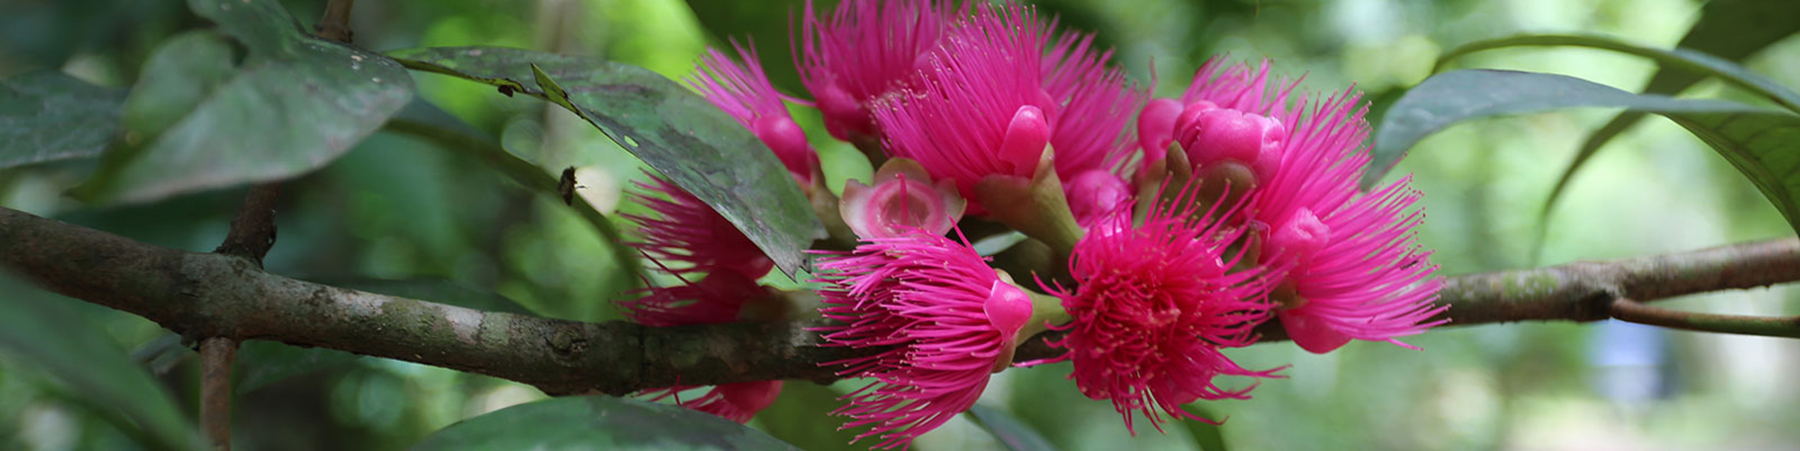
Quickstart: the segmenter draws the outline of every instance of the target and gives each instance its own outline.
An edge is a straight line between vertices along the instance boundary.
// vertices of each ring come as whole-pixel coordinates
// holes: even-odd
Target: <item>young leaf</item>
[[[104,330],[69,308],[76,302],[32,288],[4,273],[0,275],[0,312],[0,351],[15,355],[68,386],[73,396],[87,404],[103,417],[141,440],[149,447],[170,450],[202,449],[202,439],[166,389],[105,337]]]
[[[812,212],[810,204],[773,153],[731,117],[685,87],[645,69],[617,63],[516,49],[468,47],[400,50],[389,54],[410,68],[492,84],[505,93],[520,93],[550,100],[583,118],[656,170],[718,211],[758,245],[790,277],[803,265],[803,252],[813,240],[824,237],[823,225]]]
[[[1692,132],[1748,177],[1792,224],[1800,231],[1800,115],[1718,100],[1679,99],[1656,95],[1639,95],[1568,76],[1523,72],[1488,70],[1459,70],[1433,76],[1406,93],[1389,111],[1377,133],[1373,153],[1372,176],[1378,179],[1383,171],[1373,168],[1388,167],[1421,139],[1448,126],[1467,119],[1581,107],[1619,108],[1663,115]]]
[[[761,432],[716,416],[671,405],[663,405],[637,400],[594,395],[555,398],[514,406],[453,424],[430,435],[411,449],[418,451],[467,450],[583,449],[627,451],[639,450],[798,450],[793,447]]]
[[[97,174],[76,191],[79,196],[93,200],[140,202],[199,190],[292,177],[323,167],[374,131],[413,96],[412,80],[405,70],[388,58],[340,44],[312,38],[274,0],[189,0],[191,10],[219,25],[221,31],[246,48],[249,54],[233,73],[224,74],[218,69],[231,66],[230,52],[219,52],[220,45],[187,35],[170,41],[156,52],[128,102],[134,111],[183,113],[177,118],[132,114],[135,136],[105,156]]]
[[[1010,451],[1053,451],[1058,449],[1035,430],[1028,425],[1006,412],[977,404],[966,412],[975,422],[993,435]]]
[[[37,71],[14,76],[0,82],[0,169],[31,164],[95,157],[104,151],[119,125],[119,110],[125,91],[92,85],[59,72],[51,71]]]
[[[1800,112],[1800,94],[1773,81],[1727,60],[1697,51],[1680,48],[1668,50],[1638,46],[1603,37],[1555,35],[1528,35],[1471,43],[1452,51],[1440,58],[1439,67],[1448,61],[1465,54],[1492,49],[1525,46],[1574,46],[1609,50],[1649,58],[1659,62],[1659,71],[1646,88],[1647,94],[1672,94],[1686,88],[1706,76],[1715,76],[1723,81],[1764,97],[1793,111]],[[1545,218],[1577,171],[1604,143],[1623,131],[1644,114],[1626,111],[1597,131],[1582,144],[1575,157],[1554,186],[1540,213]],[[1365,184],[1373,184],[1376,180],[1364,179]]]

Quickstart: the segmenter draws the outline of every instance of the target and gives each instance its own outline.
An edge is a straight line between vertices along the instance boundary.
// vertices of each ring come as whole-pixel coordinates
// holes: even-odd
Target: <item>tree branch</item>
[[[822,322],[802,322],[650,328],[624,322],[588,323],[478,310],[327,286],[269,274],[244,259],[169,249],[0,207],[0,263],[54,292],[143,316],[188,338],[262,339],[402,360],[488,375],[530,384],[552,395],[596,391],[613,394],[677,384],[708,385],[774,379],[836,380],[833,369],[818,364],[854,356],[855,350],[824,346],[808,328]],[[1452,325],[1532,321],[1592,321],[1608,318],[1613,298],[1652,300],[1700,292],[1757,287],[1800,280],[1800,241],[1791,238],[1660,256],[1450,277],[1439,301],[1450,305]],[[1058,352],[1034,338],[1016,354],[1020,361],[1054,356]],[[1265,341],[1285,339],[1278,324],[1261,326]]]

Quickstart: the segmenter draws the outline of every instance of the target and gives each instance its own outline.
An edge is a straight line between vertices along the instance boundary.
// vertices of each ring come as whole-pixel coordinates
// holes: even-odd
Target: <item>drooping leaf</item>
[[[514,406],[453,424],[430,435],[410,449],[418,451],[473,450],[579,449],[628,451],[635,450],[792,450],[798,449],[759,431],[719,417],[671,405],[663,405],[637,400],[596,395],[555,398]]]
[[[777,399],[767,408],[756,415],[756,423],[773,437],[810,451],[831,451],[835,450],[858,451],[867,449],[869,444],[852,445],[859,429],[840,429],[846,418],[833,416],[829,413],[845,404],[830,387],[802,381],[786,381]]]
[[[1465,54],[1492,49],[1526,46],[1573,46],[1609,50],[1653,59],[1660,65],[1659,71],[1646,88],[1646,94],[1674,94],[1707,76],[1716,77],[1727,83],[1766,98],[1793,111],[1800,112],[1800,94],[1730,61],[1693,50],[1680,48],[1669,50],[1643,47],[1601,37],[1556,35],[1528,35],[1471,43],[1449,52],[1439,60],[1439,68],[1447,61]],[[1628,111],[1616,117],[1588,138],[1578,150],[1576,156],[1554,186],[1540,213],[1545,219],[1576,172],[1609,140],[1625,130],[1642,117],[1642,113]],[[1364,184],[1373,184],[1375,180],[1366,180]]]
[[[131,98],[133,135],[105,156],[101,169],[76,194],[92,200],[140,202],[188,192],[297,176],[324,166],[374,131],[413,96],[413,85],[408,73],[391,59],[348,46],[312,37],[274,0],[189,0],[191,10],[219,25],[219,30],[247,50],[247,57],[228,75],[220,70],[233,64],[219,44],[190,34],[170,41],[154,55]],[[178,118],[164,117],[162,113],[182,113]]]
[[[237,393],[246,393],[279,381],[323,370],[350,365],[361,357],[347,352],[320,348],[307,348],[266,341],[248,341],[241,344],[233,373],[236,378],[233,388]],[[467,288],[449,281],[424,279],[402,280],[390,280],[359,278],[313,279],[317,283],[369,292],[424,300],[479,310],[530,315],[534,313],[502,295]]]
[[[38,290],[0,271],[0,326],[0,351],[15,355],[68,386],[74,399],[78,399],[108,420],[153,448],[171,450],[201,449],[203,441],[183,410],[178,407],[169,393],[123,351],[107,340],[104,330],[70,308],[75,301]]]
[[[1659,95],[1635,94],[1568,76],[1525,72],[1486,70],[1462,70],[1436,75],[1410,90],[1390,109],[1376,135],[1373,167],[1388,167],[1421,139],[1455,123],[1468,119],[1582,107],[1617,108],[1664,115],[1693,133],[1719,153],[1757,186],[1796,229],[1800,231],[1800,115],[1719,100],[1679,99]]]
[[[747,235],[790,277],[803,265],[803,251],[815,239],[824,237],[823,225],[812,212],[810,204],[776,157],[743,126],[696,94],[666,78],[642,68],[597,60],[516,49],[471,47],[408,49],[389,53],[409,68],[459,77],[497,86],[504,93],[520,93],[547,99],[582,117],[656,170],[718,211]]]
[[[1012,451],[1050,451],[1058,449],[1035,430],[1028,425],[1004,411],[977,404],[965,413],[975,422],[993,435],[1003,446]]]
[[[96,86],[56,71],[35,71],[0,80],[0,169],[17,166],[65,160],[96,157],[103,152],[118,127],[120,106],[124,99],[124,91]]]

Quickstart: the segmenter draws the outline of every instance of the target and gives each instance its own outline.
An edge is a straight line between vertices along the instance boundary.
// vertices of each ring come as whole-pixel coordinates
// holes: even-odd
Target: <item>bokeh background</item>
[[[1800,448],[1799,341],[1667,331],[1616,323],[1531,324],[1441,329],[1410,340],[1424,351],[1361,342],[1321,357],[1285,344],[1260,345],[1230,353],[1249,368],[1291,365],[1287,379],[1266,381],[1249,400],[1199,404],[1224,426],[1178,422],[1130,435],[1107,403],[1084,399],[1065,378],[1067,364],[1008,371],[998,376],[980,404],[1013,414],[1065,450],[1136,448],[1183,450],[1220,440],[1231,449],[1420,449],[1639,450]],[[1420,236],[1446,275],[1679,251],[1793,234],[1777,212],[1723,160],[1667,120],[1652,118],[1624,133],[1587,166],[1546,222],[1538,211],[1582,139],[1615,112],[1576,110],[1462,124],[1421,143],[1395,174],[1412,173],[1428,214]],[[409,137],[381,132],[325,169],[287,184],[279,219],[280,239],[266,262],[270,271],[303,277],[438,280],[506,296],[543,315],[584,320],[619,319],[610,299],[630,285],[593,229],[553,200],[516,186],[476,162]],[[1224,52],[1239,60],[1272,59],[1277,72],[1304,77],[1303,89],[1336,92],[1355,82],[1378,114],[1405,88],[1427,77],[1440,53],[1467,42],[1528,32],[1601,34],[1654,47],[1673,47],[1696,21],[1704,2],[1688,0],[1175,0],[1155,1],[1049,0],[1036,3],[1068,27],[1096,32],[1134,78],[1168,97],[1179,93],[1205,58]],[[611,58],[677,78],[689,75],[699,52],[723,34],[753,33],[780,87],[799,95],[786,52],[787,16],[800,2],[637,0],[362,0],[352,21],[358,45],[378,51],[419,46],[499,45]],[[397,449],[460,419],[542,397],[535,389],[487,377],[364,357],[256,387],[236,400],[236,439],[241,449]],[[171,34],[208,25],[174,0],[6,0],[0,3],[0,77],[51,67],[104,86],[129,87],[154,46]],[[416,73],[421,96],[549,168],[580,167],[581,196],[607,213],[643,211],[621,189],[645,178],[641,164],[590,127],[555,106],[446,77]],[[174,248],[208,251],[223,237],[244,190],[224,190],[128,207],[84,207],[61,194],[93,168],[77,163],[0,173],[0,204]],[[0,449],[132,449],[139,446],[71,388],[25,359],[0,352]],[[10,285],[0,295],[53,302],[156,372],[190,413],[196,410],[197,359],[156,324],[118,312]],[[1455,65],[1561,73],[1635,91],[1656,68],[1642,59],[1592,50],[1536,48],[1492,51],[1461,58]],[[781,401],[751,424],[808,449],[846,449],[836,421],[823,415],[844,388],[791,381]],[[1778,287],[1669,300],[1669,308],[1771,315],[1800,313],[1800,293]],[[815,112],[793,109],[812,132],[834,186],[871,170],[854,149],[823,134]],[[1800,39],[1789,38],[1744,61],[1750,69],[1791,87],[1800,86]],[[997,449],[996,441],[961,418],[917,441],[917,450]],[[1757,103],[1708,80],[1682,94]],[[324,1],[283,1],[304,24],[319,18]],[[262,352],[283,352],[281,345],[261,343]]]

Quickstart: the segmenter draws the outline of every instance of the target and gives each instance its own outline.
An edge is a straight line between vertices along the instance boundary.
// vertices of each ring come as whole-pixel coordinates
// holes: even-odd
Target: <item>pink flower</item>
[[[780,302],[768,288],[760,286],[750,277],[731,271],[717,271],[696,282],[669,287],[653,287],[641,298],[619,303],[629,318],[640,324],[658,327],[736,322],[746,313],[747,307]],[[781,389],[781,381],[761,381],[706,387],[681,385],[640,391],[638,395],[655,401],[673,397],[680,406],[712,414],[741,423],[748,421],[754,414],[772,403]],[[680,393],[698,389],[705,390],[699,397],[683,399]]]
[[[1395,338],[1418,334],[1447,320],[1430,320],[1448,307],[1434,304],[1443,281],[1431,275],[1436,268],[1415,242],[1413,229],[1423,220],[1423,212],[1414,208],[1421,194],[1410,188],[1406,177],[1369,194],[1355,188],[1370,159],[1364,145],[1369,128],[1362,117],[1367,108],[1353,107],[1360,97],[1347,93],[1316,105],[1309,114],[1297,108],[1283,120],[1298,125],[1281,152],[1280,164],[1273,177],[1253,196],[1252,219],[1267,227],[1262,252],[1264,262],[1290,267],[1274,299],[1283,306],[1276,314],[1296,344],[1313,353],[1330,352],[1352,339],[1388,342],[1413,349]]]
[[[1131,430],[1133,410],[1141,412],[1160,430],[1163,415],[1208,421],[1181,410],[1180,405],[1203,399],[1247,399],[1254,385],[1234,390],[1215,385],[1216,376],[1278,377],[1274,370],[1254,371],[1241,367],[1220,352],[1221,348],[1246,346],[1256,340],[1251,328],[1267,318],[1271,306],[1263,301],[1269,287],[1260,267],[1235,270],[1243,253],[1228,254],[1226,249],[1241,233],[1225,230],[1213,212],[1195,214],[1191,201],[1173,203],[1181,207],[1160,206],[1139,226],[1131,226],[1129,215],[1110,216],[1112,224],[1092,229],[1075,247],[1070,264],[1071,275],[1079,285],[1075,290],[1056,292],[1073,321],[1055,329],[1068,331],[1068,335],[1050,344],[1069,350],[1062,356],[1033,364],[1067,360],[1074,362],[1072,378],[1084,395],[1096,400],[1110,400]]]
[[[662,263],[677,262],[682,263],[670,271],[678,274],[707,273],[721,270],[735,272],[751,278],[761,277],[771,270],[773,263],[753,242],[726,219],[701,200],[664,179],[653,177],[650,182],[637,185],[646,192],[633,192],[633,199],[658,213],[653,216],[623,215],[639,225],[638,233],[643,241],[633,244],[651,259]],[[662,193],[667,199],[656,197],[653,193]]]
[[[791,118],[779,93],[768,80],[754,51],[733,44],[744,63],[740,64],[716,49],[708,49],[690,82],[708,100],[732,116],[749,129],[777,155],[802,187],[811,187],[813,174],[820,164],[817,154],[810,146],[803,131]]]
[[[948,232],[963,215],[966,203],[948,180],[933,184],[924,169],[908,159],[896,158],[888,161],[873,175],[875,186],[865,185],[856,180],[849,180],[844,188],[840,208],[841,218],[862,239],[897,237],[918,229],[937,236]]]
[[[815,14],[810,0],[806,4],[801,34],[793,39],[801,49],[795,53],[797,67],[803,83],[814,95],[828,131],[838,139],[853,140],[854,136],[879,137],[867,105],[873,100],[914,80],[925,55],[936,46],[949,13],[949,3],[939,0],[847,0],[839,4],[828,20],[822,20]]]
[[[991,373],[1010,364],[1015,337],[1031,316],[1032,304],[1025,292],[1001,279],[967,244],[921,231],[896,237],[870,239],[853,251],[822,258],[818,265],[824,284],[822,314],[842,324],[820,328],[828,346],[849,346],[874,351],[866,356],[824,364],[844,366],[840,376],[873,378],[876,382],[847,396],[851,403],[833,413],[853,417],[844,427],[874,426],[857,438],[880,434],[883,440],[875,448],[898,448],[971,407],[985,388]]]
[[[916,159],[933,177],[954,179],[963,197],[974,199],[974,185],[992,174],[1030,178],[1047,146],[1054,147],[1056,172],[1066,179],[1091,170],[1116,171],[1119,161],[1128,153],[1125,123],[1138,98],[1124,86],[1122,72],[1104,69],[1105,55],[1093,56],[1084,41],[1064,41],[1053,53],[1051,61],[1069,66],[1045,66],[1045,48],[1050,38],[1034,9],[1013,4],[994,6],[983,3],[945,35],[938,51],[931,55],[919,85],[877,101],[873,113],[893,156]]]
[[[1241,213],[1259,239],[1261,263],[1288,268],[1272,297],[1281,307],[1275,312],[1297,345],[1318,354],[1335,349],[1352,339],[1390,342],[1406,347],[1394,337],[1417,334],[1444,321],[1429,321],[1445,308],[1433,304],[1442,282],[1430,276],[1436,268],[1414,242],[1411,229],[1422,220],[1422,212],[1411,211],[1419,196],[1403,179],[1373,193],[1361,193],[1356,184],[1368,165],[1366,107],[1357,106],[1360,97],[1349,91],[1316,103],[1301,95],[1291,100],[1292,82],[1270,91],[1268,63],[1253,71],[1247,64],[1228,67],[1216,60],[1206,63],[1181,101],[1186,105],[1174,120],[1173,135],[1199,169],[1195,175],[1206,176],[1208,165],[1248,168],[1253,180],[1249,204]],[[1143,114],[1158,120],[1167,115],[1168,103],[1153,103]]]

